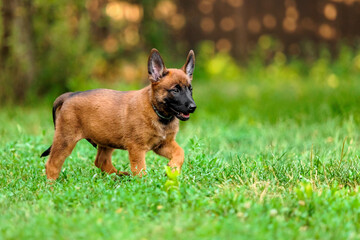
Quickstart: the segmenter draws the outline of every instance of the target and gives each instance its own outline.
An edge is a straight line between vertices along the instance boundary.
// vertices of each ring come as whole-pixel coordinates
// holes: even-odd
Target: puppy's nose
[[[193,113],[195,111],[196,107],[197,107],[195,103],[191,103],[188,108],[191,113]]]

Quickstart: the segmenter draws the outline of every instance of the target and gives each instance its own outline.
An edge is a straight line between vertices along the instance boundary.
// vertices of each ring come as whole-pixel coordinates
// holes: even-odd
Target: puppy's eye
[[[175,93],[179,93],[181,91],[177,88],[173,88],[172,90],[171,88],[171,92]]]
[[[169,90],[170,92],[175,93],[179,93],[181,91],[181,87],[178,85],[175,86],[175,87]]]

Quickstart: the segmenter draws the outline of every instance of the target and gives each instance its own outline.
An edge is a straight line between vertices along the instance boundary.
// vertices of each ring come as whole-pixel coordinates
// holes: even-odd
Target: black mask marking
[[[185,121],[189,119],[189,114],[194,112],[196,108],[196,105],[193,99],[192,94],[192,87],[190,86],[182,86],[177,85],[175,88],[168,90],[168,96],[165,100],[167,108],[169,108],[178,119]]]

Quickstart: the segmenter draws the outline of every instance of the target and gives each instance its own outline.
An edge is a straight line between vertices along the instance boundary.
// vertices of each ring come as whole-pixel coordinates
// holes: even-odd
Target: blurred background
[[[359,239],[360,219],[359,202],[360,167],[360,0],[113,0],[0,0],[0,239],[46,239],[107,238],[146,239],[193,239],[220,238],[229,239],[233,236],[251,236],[255,239],[314,239]],[[96,151],[86,140],[80,141],[62,169],[60,181],[50,186],[45,180],[45,159],[38,156],[51,145],[54,133],[51,111],[54,99],[64,92],[103,88],[122,90],[135,90],[147,85],[147,58],[152,48],[157,48],[161,53],[167,67],[181,68],[190,49],[194,49],[196,58],[193,86],[193,97],[198,107],[188,122],[182,122],[176,141],[186,152],[179,197],[162,190],[165,183],[164,166],[168,161],[150,152],[146,155],[148,176],[144,181],[140,179],[113,181],[113,176],[105,176],[92,164]],[[127,151],[116,151],[113,155],[114,165],[123,171],[130,171]]]
[[[252,99],[259,95],[258,83],[265,81],[274,83],[291,81],[295,84],[307,79],[331,89],[336,89],[341,82],[360,74],[360,52],[359,47],[360,25],[360,0],[199,0],[193,1],[143,0],[132,1],[112,0],[1,0],[0,39],[0,103],[30,103],[46,97],[53,99],[62,92],[84,90],[97,87],[132,86],[141,86],[146,84],[146,64],[148,52],[154,47],[160,50],[168,67],[181,67],[189,50],[195,49],[197,60],[195,78],[197,82],[231,82],[246,85],[245,93]]]

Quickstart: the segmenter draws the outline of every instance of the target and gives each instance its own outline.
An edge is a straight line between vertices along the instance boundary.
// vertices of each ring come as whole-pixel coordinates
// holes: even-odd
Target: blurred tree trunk
[[[234,47],[233,50],[234,56],[238,59],[243,59],[244,61],[248,55],[248,35],[246,27],[246,9],[245,9],[246,3],[250,3],[249,2],[245,2],[244,4],[245,6],[239,7],[232,10],[234,14],[233,14],[236,24],[233,43],[234,43]]]
[[[9,39],[11,35],[11,29],[13,18],[13,1],[3,0],[2,3],[1,11],[3,30],[0,43],[1,43],[0,56],[0,69],[4,69],[6,60],[7,59],[10,53],[10,46]]]
[[[34,80],[36,72],[35,49],[33,28],[32,21],[33,9],[32,0],[14,0],[15,8],[14,29],[15,41],[13,45],[14,60],[16,68],[13,73],[14,79],[14,83],[13,88],[15,97],[17,101],[22,101],[25,99],[27,90],[29,89]]]
[[[105,7],[108,2],[108,0],[90,0],[88,3],[88,10],[90,17],[91,22],[90,23],[91,32],[91,36],[94,41],[98,43],[102,43],[103,40],[108,36],[109,32],[108,26],[107,19],[103,12]]]
[[[1,43],[0,48],[0,87],[1,85],[0,92],[0,103],[6,102],[4,101],[9,98],[9,92],[11,92],[11,83],[9,83],[8,77],[9,73],[6,68],[9,57],[11,54],[10,38],[12,30],[12,25],[14,14],[14,5],[12,1],[4,0],[2,2],[1,9],[2,31],[0,42]]]

